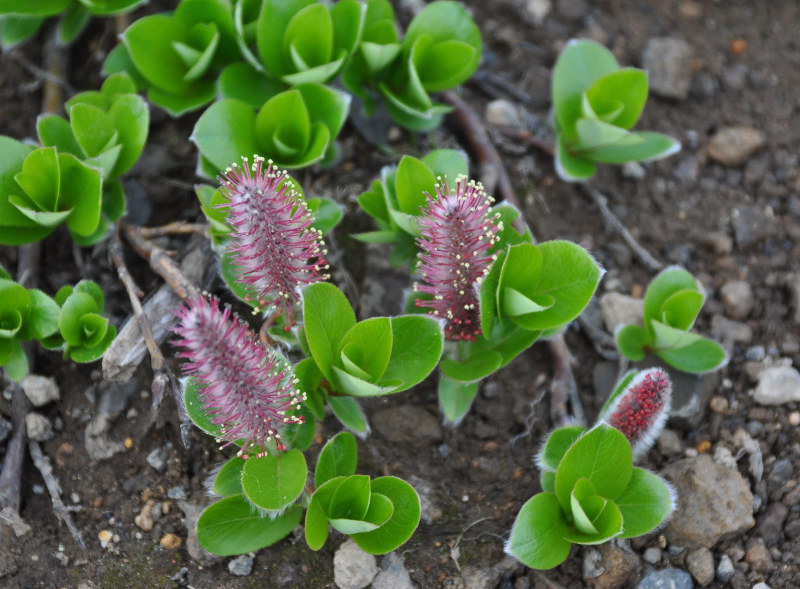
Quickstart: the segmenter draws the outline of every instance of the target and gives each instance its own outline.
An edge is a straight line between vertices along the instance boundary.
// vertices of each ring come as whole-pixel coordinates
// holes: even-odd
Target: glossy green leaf
[[[219,556],[225,556],[248,553],[273,544],[288,536],[301,520],[303,511],[300,507],[291,508],[277,518],[262,517],[253,511],[251,504],[241,495],[235,495],[217,502],[206,508],[197,521],[197,537],[201,546],[210,552]]]
[[[369,430],[366,417],[357,399],[350,397],[346,397],[330,396],[328,401],[334,414],[344,426],[358,434],[366,434]]]
[[[353,326],[344,336],[339,345],[341,350],[340,357],[342,367],[348,372],[372,382],[377,382],[384,373],[390,360],[393,345],[392,322],[388,317],[373,317],[360,322]],[[351,370],[355,366],[362,374]]]
[[[373,494],[379,494],[387,497],[392,504],[394,509],[390,519],[374,531],[354,534],[351,537],[363,550],[371,554],[385,554],[397,548],[406,542],[417,528],[421,514],[419,498],[413,487],[401,479],[394,477],[388,476],[374,479],[371,483],[371,490]]]
[[[46,114],[41,116],[37,120],[37,133],[42,144],[46,147],[54,146],[62,153],[70,153],[80,158],[86,157],[86,154],[76,140],[69,122],[62,117],[52,114]]]
[[[242,485],[242,472],[246,461],[239,457],[234,456],[224,463],[214,479],[212,489],[212,493],[222,496],[229,496],[243,494]]]
[[[371,493],[370,482],[370,477],[366,475],[353,475],[346,478],[339,486],[331,498],[327,508],[327,514],[330,520],[338,519],[361,520],[366,514],[369,506]]]
[[[199,118],[194,128],[191,139],[195,142],[202,155],[219,170],[223,170],[232,162],[240,162],[242,156],[250,157],[260,152],[259,144],[256,138],[256,114],[250,106],[240,100],[224,99],[213,103]]]
[[[150,87],[147,92],[148,100],[165,110],[174,117],[179,117],[186,113],[197,110],[215,99],[215,86],[212,80],[201,79],[191,83],[185,90],[179,93],[171,93],[154,86]]]
[[[13,49],[17,45],[35,36],[46,18],[43,17],[11,16],[5,16],[0,19],[0,44],[5,51]]]
[[[622,354],[627,358],[633,361],[639,361],[645,358],[645,349],[649,344],[649,339],[646,332],[641,326],[635,325],[626,325],[617,331],[615,338],[617,347]]]
[[[680,142],[664,134],[642,131],[629,133],[623,141],[596,149],[591,152],[591,157],[594,161],[613,164],[634,161],[653,161],[665,158],[678,152],[681,148]]]
[[[598,531],[592,520],[604,507],[604,505],[592,505],[596,501],[586,501],[595,499],[602,502],[604,500],[596,495],[596,489],[589,479],[581,478],[576,483],[571,494],[570,501],[570,509],[574,522],[575,527],[581,532],[587,534],[597,535]],[[586,503],[589,509],[585,509],[582,503]]]
[[[657,355],[669,364],[685,372],[698,374],[713,371],[723,366],[727,360],[727,354],[722,346],[706,338],[701,338],[688,345],[678,349],[662,350],[656,350]]]
[[[591,158],[593,150],[614,144],[622,140],[628,135],[628,131],[614,125],[595,119],[583,118],[579,118],[576,122],[575,126],[576,130],[576,139],[570,146],[571,153],[576,156]]]
[[[121,37],[137,70],[153,85],[169,93],[178,94],[186,91],[188,84],[184,78],[188,69],[182,58],[173,48],[173,44],[177,42],[189,44],[189,32],[187,26],[180,20],[164,14],[157,14],[138,19],[126,29]]]
[[[110,177],[117,177],[128,171],[134,164],[141,154],[147,139],[149,127],[149,113],[145,102],[138,96],[134,94],[116,96],[108,112],[108,117],[119,135],[119,141],[122,148],[118,159]]]
[[[552,98],[558,124],[570,141],[576,137],[575,123],[581,115],[582,94],[599,79],[618,70],[619,66],[616,59],[610,51],[596,42],[587,40],[570,40],[561,53],[554,67],[552,85]],[[573,166],[562,160],[564,170],[572,170]],[[585,169],[583,174],[571,174],[577,178],[585,178],[592,174],[585,175]]]
[[[430,168],[423,162],[406,154],[401,160],[398,166],[395,183],[398,202],[401,211],[409,215],[418,216],[426,200],[426,193],[432,195],[436,193],[436,178]]]
[[[61,173],[59,163],[59,155],[56,149],[51,147],[36,149],[27,156],[22,164],[22,171],[13,176],[17,183],[24,190],[25,194],[32,202],[32,206],[38,211],[55,212],[69,207],[59,202],[59,198],[61,191]]]
[[[11,340],[7,346],[5,353],[5,361],[2,365],[8,377],[12,380],[18,382],[22,381],[29,373],[29,366],[27,357],[19,341]]]
[[[701,291],[679,291],[670,296],[662,305],[659,320],[672,327],[684,330],[691,329],[702,307],[705,297]]]
[[[50,16],[58,14],[65,10],[72,0],[33,0],[22,3],[16,0],[0,0],[0,13],[5,15],[16,16]]]
[[[653,334],[651,344],[653,349],[658,351],[667,350],[674,350],[686,347],[703,338],[699,334],[693,333],[683,330],[674,328],[655,320],[650,320],[650,326]]]
[[[438,149],[429,153],[422,158],[422,162],[426,164],[433,172],[435,177],[447,177],[453,182],[460,176],[469,176],[469,163],[466,155],[463,151],[450,149]]]
[[[286,89],[285,85],[274,79],[264,75],[248,63],[239,62],[228,65],[221,73],[217,80],[217,90],[220,97],[237,99],[246,103],[254,109],[258,109],[271,98]]]
[[[600,119],[627,130],[634,126],[641,115],[648,96],[648,85],[647,74],[642,70],[634,68],[624,68],[606,75],[594,82],[586,91],[586,96],[594,111]],[[608,117],[609,113],[614,113],[614,117]]]
[[[497,251],[495,260],[490,267],[488,272],[481,283],[479,289],[479,303],[481,328],[482,334],[491,334],[495,326],[495,320],[498,316],[499,310],[497,293],[503,271],[503,267],[507,254],[507,249]],[[498,319],[502,321],[502,316]]]
[[[582,426],[573,425],[571,426],[565,426],[554,430],[548,437],[537,458],[540,467],[552,471],[556,471],[564,455],[567,451],[578,438],[586,432],[586,428]]]
[[[80,363],[86,363],[95,361],[101,358],[104,353],[110,346],[113,342],[116,336],[116,327],[109,325],[105,331],[102,340],[95,345],[91,346],[84,345],[74,348],[68,345],[65,355],[69,357],[72,361]]]
[[[466,383],[454,380],[442,374],[439,379],[437,390],[439,405],[446,422],[455,424],[459,423],[468,412],[479,389],[479,382]]]
[[[100,223],[102,191],[102,178],[100,172],[87,166],[71,154],[63,153],[58,156],[61,173],[61,192],[60,196],[61,206],[69,206],[75,208],[66,223],[69,230],[80,236],[92,235],[97,229]]]
[[[564,537],[567,541],[588,545],[594,545],[603,543],[614,537],[620,535],[623,529],[623,518],[615,502],[596,495],[583,500],[585,505],[589,505],[600,510],[598,514],[594,516],[591,523],[592,527],[596,532],[586,532],[582,530],[570,530]]]
[[[329,521],[324,511],[318,496],[320,489],[313,495],[306,512],[304,529],[306,542],[309,548],[315,551],[323,547],[329,535]]]
[[[503,357],[497,352],[492,350],[488,350],[484,353],[471,355],[462,360],[458,361],[445,357],[441,360],[440,367],[443,374],[454,380],[464,383],[476,382],[496,371],[502,363]]]
[[[357,444],[354,436],[348,432],[341,432],[326,442],[319,455],[314,476],[314,487],[319,487],[327,481],[340,476],[350,476],[356,473],[357,461]]]
[[[333,366],[332,369],[335,376],[334,381],[337,390],[348,395],[356,397],[364,397],[379,396],[389,394],[396,392],[398,387],[402,384],[401,380],[393,381],[382,379],[381,384],[374,384],[368,380],[352,374],[337,366]]]
[[[216,438],[220,433],[220,428],[212,422],[210,416],[206,410],[202,401],[200,385],[195,379],[190,377],[183,383],[183,398],[185,407],[188,415],[193,422],[202,430],[206,433]]]
[[[567,511],[570,506],[570,495],[578,479],[585,478],[589,479],[597,490],[597,494],[605,498],[615,500],[627,486],[632,470],[632,452],[629,442],[619,430],[602,423],[590,430],[573,443],[564,455],[556,471],[555,491],[562,508]]]
[[[256,34],[259,58],[265,67],[277,78],[291,72],[286,53],[286,42],[283,33],[287,28],[292,18],[305,7],[315,4],[315,0],[266,0],[263,4],[256,24]]]
[[[540,482],[542,489],[546,493],[555,493],[555,471],[543,470],[540,473]]]
[[[306,462],[302,452],[295,448],[284,453],[260,457],[250,457],[246,462],[242,472],[242,487],[245,494],[252,503],[263,509],[271,511],[280,511],[291,505],[302,493],[306,483],[307,471]]]
[[[394,392],[406,390],[414,386],[426,378],[437,365],[442,354],[444,339],[441,325],[435,320],[426,316],[404,315],[390,318],[392,327],[393,341],[392,350],[387,367],[383,374],[381,382],[386,383],[402,381],[402,384]]]
[[[684,269],[677,267],[669,267],[659,273],[650,283],[645,291],[644,302],[644,318],[646,323],[652,319],[661,320],[661,310],[665,302],[674,294],[681,291],[699,291],[698,284],[692,275]]]
[[[337,356],[346,333],[355,326],[356,322],[355,314],[346,297],[337,287],[328,283],[316,283],[305,288],[303,292],[303,304],[306,336],[313,356],[320,370],[328,380],[333,380],[332,366],[337,362]]]
[[[567,558],[572,544],[563,538],[569,532],[569,528],[556,496],[552,493],[541,493],[534,496],[523,505],[515,520],[506,548],[507,552],[531,568],[540,569],[551,569],[562,563]]]
[[[576,156],[571,154],[566,143],[566,139],[564,135],[559,134],[554,162],[555,168],[558,175],[563,181],[572,182],[582,181],[592,177],[596,172],[596,166],[594,162],[588,159]],[[594,152],[592,157],[595,157]]]
[[[85,293],[79,292],[73,292],[63,304],[59,320],[59,328],[63,337],[67,343],[73,346],[80,346],[84,340],[85,335],[82,328],[81,320],[86,315],[94,313],[98,310],[97,304],[91,296]]]
[[[672,496],[667,485],[662,478],[642,468],[634,468],[628,485],[615,502],[621,513],[624,521],[621,537],[626,538],[636,537],[650,532],[662,523],[670,514],[675,507]]]

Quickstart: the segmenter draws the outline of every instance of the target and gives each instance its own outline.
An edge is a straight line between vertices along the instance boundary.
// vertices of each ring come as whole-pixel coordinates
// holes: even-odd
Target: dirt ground
[[[708,335],[714,315],[726,315],[720,288],[731,280],[749,283],[756,306],[740,321],[752,331],[751,341],[736,344],[714,395],[726,398],[728,410],[709,414],[695,430],[676,430],[684,447],[706,449],[746,426],[763,450],[766,480],[774,464],[788,459],[794,480],[800,466],[800,430],[789,421],[798,404],[760,407],[750,397],[753,381],[747,372],[761,345],[767,357],[785,357],[800,367],[797,312],[787,280],[800,271],[800,52],[797,33],[800,5],[794,0],[701,0],[691,1],[555,0],[541,23],[531,15],[535,0],[472,0],[470,4],[485,42],[482,82],[468,82],[461,94],[481,114],[489,101],[502,96],[542,121],[549,112],[549,71],[563,43],[573,37],[593,37],[612,49],[622,64],[640,66],[642,53],[651,37],[683,38],[691,46],[692,87],[684,101],[652,97],[638,128],[665,132],[683,141],[682,153],[625,175],[619,167],[604,167],[591,184],[608,196],[610,208],[648,251],[664,263],[681,264],[700,278],[709,295],[697,327]],[[114,393],[100,380],[99,365],[75,366],[42,351],[37,357],[38,373],[54,376],[61,388],[61,400],[41,410],[57,427],[54,438],[43,445],[88,548],[81,550],[53,513],[39,473],[29,462],[24,470],[22,516],[33,531],[11,545],[0,546],[0,586],[10,588],[59,587],[142,588],[183,586],[304,588],[333,587],[333,555],[341,540],[334,538],[318,554],[308,550],[299,534],[257,553],[250,576],[232,577],[225,560],[201,565],[189,556],[180,502],[203,503],[206,477],[222,458],[211,439],[195,431],[190,450],[182,448],[174,405],[167,401],[157,416],[150,414],[148,361],[125,391]],[[364,404],[373,420],[386,408],[421,407],[434,419],[431,426],[388,435],[376,425],[368,443],[360,444],[360,473],[398,475],[425,487],[436,512],[431,523],[424,522],[401,552],[413,580],[421,588],[462,587],[465,568],[499,570],[490,587],[582,587],[582,549],[575,548],[564,565],[542,574],[504,562],[502,548],[519,506],[539,488],[532,457],[549,426],[548,389],[553,376],[549,348],[540,342],[483,385],[473,409],[458,428],[440,427],[434,385],[430,380],[408,392]],[[537,239],[571,239],[588,248],[609,271],[599,290],[638,294],[655,273],[642,264],[579,188],[556,179],[550,158],[499,133],[494,136]],[[365,315],[399,311],[397,294],[411,284],[407,274],[387,267],[383,250],[357,246],[346,233],[370,228],[370,221],[358,212],[355,199],[393,158],[368,145],[349,124],[342,133],[342,161],[333,169],[304,171],[298,175],[308,194],[335,197],[353,215],[330,240],[336,275]],[[187,141],[197,114],[174,120],[153,109],[150,141],[141,162],[127,175],[134,213],[146,225],[201,218],[194,192],[194,148]],[[52,293],[64,283],[89,277],[101,283],[108,297],[107,310],[118,325],[129,315],[129,303],[107,259],[107,245],[75,252],[65,233],[57,232],[45,242],[41,288]],[[41,102],[41,79],[30,65],[41,66],[41,39],[0,57],[0,133],[20,139],[33,136]],[[773,589],[800,587],[800,504],[791,507],[772,555],[774,567],[762,573],[739,565],[731,583],[712,582],[710,587],[749,586],[763,580]],[[70,51],[66,79],[75,92],[98,87],[101,63],[115,41],[112,20],[95,22]],[[724,167],[706,156],[706,144],[718,129],[733,126],[753,127],[766,135],[766,146],[738,167]],[[593,369],[602,360],[584,329],[573,327],[565,335],[577,362],[575,374],[587,412],[593,415],[604,400],[593,395]],[[105,435],[109,443],[132,443],[109,459],[91,459],[85,447],[86,429],[103,400],[119,399]],[[399,132],[389,147],[399,153],[460,145],[459,135],[448,126],[417,139]],[[169,506],[150,531],[143,531],[133,522],[148,500]],[[161,283],[133,253],[128,259],[139,286],[150,293]],[[714,548],[715,558],[761,534],[759,526]],[[674,460],[653,449],[644,464],[656,470]],[[146,459],[158,448],[166,451],[163,470],[155,470]],[[331,417],[320,428],[318,440],[324,440],[341,426]],[[782,498],[768,487],[757,517]],[[0,262],[13,269],[17,257],[12,248],[0,248]],[[658,543],[656,534],[632,544],[637,555]],[[182,545],[166,549],[158,543],[167,534],[176,534]],[[399,15],[407,23],[412,2],[397,3]],[[187,239],[172,239],[169,248],[184,250]],[[168,2],[152,2],[145,12],[162,10]],[[1,398],[0,414],[9,417],[9,400]],[[113,539],[104,546],[97,536],[109,531]],[[680,569],[682,557],[666,555]]]

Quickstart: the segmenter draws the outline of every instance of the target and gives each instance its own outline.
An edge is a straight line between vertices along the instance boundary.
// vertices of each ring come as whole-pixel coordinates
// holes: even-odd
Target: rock
[[[720,295],[727,315],[736,320],[745,320],[755,306],[755,299],[751,288],[748,282],[740,280],[726,282],[720,289]]]
[[[800,324],[800,272],[787,274],[786,281],[787,287],[788,287],[792,296],[792,305],[794,309],[794,316],[793,314],[794,323]]]
[[[749,538],[746,544],[746,549],[745,560],[756,572],[763,573],[769,573],[775,566],[762,538]]]
[[[96,460],[109,458],[116,454],[125,450],[124,444],[111,439],[106,433],[110,425],[111,419],[107,414],[97,414],[90,420],[85,429],[84,436],[84,446],[90,458]]]
[[[624,550],[608,542],[599,547],[601,565],[603,570],[600,574],[587,580],[588,585],[596,589],[612,589],[629,585],[633,583],[639,578],[641,567],[639,559],[635,553]]]
[[[786,403],[800,401],[800,374],[794,367],[780,365],[766,368],[759,373],[757,387],[753,390],[752,395],[755,401],[763,405],[780,405]]]
[[[723,583],[727,583],[734,574],[735,570],[732,560],[727,554],[723,554],[716,569],[716,578]]]
[[[159,544],[165,548],[170,549],[178,548],[182,543],[182,541],[180,537],[172,533],[168,533],[161,537]]]
[[[557,0],[556,7],[558,14],[568,20],[579,20],[585,17],[588,13],[589,8],[587,4],[586,0]]]
[[[713,556],[710,550],[704,547],[701,547],[689,553],[686,558],[686,564],[687,568],[698,584],[704,587],[708,585],[714,578],[715,572]]]
[[[154,525],[154,521],[152,515],[152,510],[153,506],[152,502],[149,502],[143,506],[139,514],[134,519],[135,525],[144,531],[151,531]]]
[[[713,135],[708,144],[708,154],[710,158],[726,166],[738,166],[746,162],[751,155],[766,144],[766,136],[760,131],[750,127],[725,127],[720,129]]]
[[[188,498],[188,495],[185,487],[181,485],[173,487],[167,490],[167,497],[174,500],[184,500]]]
[[[735,537],[756,524],[752,516],[753,496],[748,485],[739,472],[716,464],[706,453],[695,457],[683,459],[664,468],[661,473],[676,486],[678,497],[678,506],[664,533],[672,545],[712,548],[718,541]]]
[[[648,362],[647,358],[643,363],[637,363],[636,367],[642,369],[657,365],[666,369],[669,374],[673,384],[672,408],[668,422],[670,426],[686,430],[694,430],[704,418],[710,397],[717,388],[720,379],[719,372],[700,374],[691,374],[676,370],[660,361]]]
[[[671,568],[651,572],[644,577],[637,587],[637,589],[692,589],[693,585],[691,575],[683,570]]]
[[[430,482],[415,475],[411,475],[407,478],[407,482],[412,485],[417,493],[420,500],[421,519],[429,526],[443,517],[443,512],[441,508],[434,504],[431,498],[434,492],[434,487]]]
[[[251,574],[254,562],[253,557],[246,555],[241,555],[228,562],[228,569],[231,574],[241,577],[247,576]]]
[[[199,543],[197,536],[197,521],[207,505],[200,505],[183,501],[177,501],[178,507],[184,512],[183,524],[187,531],[186,548],[190,556],[194,561],[203,566],[210,566],[223,560],[223,557],[218,556],[204,549]]]
[[[765,212],[758,207],[750,206],[741,206],[733,209],[731,216],[731,221],[737,246],[741,249],[758,242],[773,235],[776,221],[772,212]]]
[[[745,356],[746,360],[753,362],[762,362],[766,357],[766,348],[762,345],[751,346],[751,347],[746,350]]]
[[[381,566],[381,570],[372,582],[371,589],[415,589],[415,585],[404,565],[403,558],[394,552],[392,552],[383,557]]]
[[[400,405],[402,406],[388,408],[377,411],[372,417],[372,422],[375,430],[381,433],[387,440],[397,443],[432,442],[442,441],[442,430],[436,417],[421,407],[414,405]]]
[[[167,465],[168,454],[165,448],[159,447],[150,452],[146,458],[148,464],[159,473],[164,473]]]
[[[365,552],[351,539],[347,539],[337,550],[334,556],[334,580],[339,589],[363,589],[369,585],[379,572],[375,557]]]
[[[0,414],[0,444],[8,437],[12,430],[12,423],[4,418]]]
[[[30,374],[22,380],[21,385],[25,393],[35,407],[41,407],[50,402],[60,399],[60,392],[58,386],[53,378]]]
[[[654,565],[661,561],[662,552],[660,548],[655,547],[651,547],[646,549],[643,555],[643,559],[648,563]]]
[[[624,177],[631,179],[638,180],[643,180],[646,176],[646,171],[644,167],[640,163],[635,161],[627,162],[622,166],[622,173]]]
[[[524,124],[515,105],[509,101],[504,99],[496,99],[487,104],[485,112],[485,119],[488,124],[506,127],[523,128]]]
[[[610,292],[601,296],[599,303],[604,322],[608,331],[614,333],[620,326],[628,324],[637,324],[641,323],[643,315],[643,300],[619,293]]]
[[[582,567],[582,576],[584,580],[588,580],[596,578],[604,572],[604,569],[602,561],[602,556],[598,548],[588,545],[584,552]]]
[[[679,100],[684,100],[688,95],[691,86],[692,70],[692,50],[686,41],[676,38],[665,37],[650,39],[642,55],[642,66],[648,72],[650,89],[655,94],[662,97]]]
[[[783,526],[789,511],[788,507],[781,503],[772,503],[766,511],[758,520],[758,531],[766,543],[770,545],[778,545],[782,539]]]
[[[552,4],[551,0],[528,0],[524,5],[526,12],[534,23],[541,24],[552,11]]]
[[[28,436],[31,440],[42,442],[50,440],[54,437],[54,433],[52,424],[48,418],[41,414],[35,412],[31,412],[26,415],[26,419],[25,419]]]
[[[684,450],[683,444],[680,438],[676,432],[670,429],[665,428],[659,436],[656,442],[659,452],[668,457],[675,456],[682,454]]]

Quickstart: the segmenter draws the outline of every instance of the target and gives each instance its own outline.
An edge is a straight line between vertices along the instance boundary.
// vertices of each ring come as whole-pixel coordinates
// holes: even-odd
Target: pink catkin
[[[242,158],[242,165],[234,164],[227,169],[225,175],[219,178],[223,193],[230,202],[220,206],[228,209],[228,222],[232,227],[232,248],[234,265],[238,268],[239,279],[253,290],[254,301],[261,308],[272,308],[276,315],[285,314],[287,319],[287,330],[294,321],[301,299],[300,290],[303,286],[327,279],[328,264],[325,258],[326,253],[320,232],[313,227],[314,217],[300,194],[294,189],[286,172],[275,168],[270,160],[264,168],[264,158],[255,155],[251,165],[247,158]]]
[[[181,338],[174,343],[181,350],[178,356],[188,360],[183,366],[183,374],[198,380],[200,399],[212,422],[220,428],[218,440],[225,446],[240,440],[244,441],[238,455],[246,459],[250,455],[265,456],[269,447],[285,450],[280,431],[288,424],[304,423],[303,417],[286,415],[290,411],[298,408],[306,396],[294,387],[297,382],[286,363],[273,354],[228,307],[220,309],[218,301],[200,296],[176,311],[181,323],[173,330]]]
[[[663,369],[654,368],[643,372],[633,380],[627,391],[622,394],[611,410],[607,420],[609,424],[622,432],[630,442],[637,456],[649,447],[658,435],[663,427],[671,401],[671,384],[667,374]]]
[[[490,210],[493,199],[486,194],[481,184],[459,176],[455,193],[451,190],[447,182],[437,185],[436,195],[427,195],[426,202],[418,219],[421,235],[418,239],[421,283],[415,284],[415,290],[433,296],[430,300],[417,300],[416,306],[430,308],[429,314],[445,319],[445,337],[450,340],[474,341],[480,333],[479,286],[496,257],[488,252],[498,239],[497,235],[502,229],[502,224]]]

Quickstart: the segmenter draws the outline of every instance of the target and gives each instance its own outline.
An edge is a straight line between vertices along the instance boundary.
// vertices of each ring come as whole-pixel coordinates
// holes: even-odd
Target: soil
[[[548,117],[548,72],[566,39],[591,36],[611,48],[622,64],[638,65],[649,38],[667,36],[685,39],[692,47],[693,86],[685,101],[651,98],[639,126],[679,137],[685,147],[679,155],[644,167],[644,178],[630,178],[618,167],[604,167],[592,184],[608,196],[610,207],[647,250],[663,262],[681,264],[700,278],[709,295],[697,328],[709,334],[712,316],[726,314],[718,289],[732,279],[748,282],[757,304],[743,321],[752,331],[752,341],[734,347],[715,394],[727,400],[728,410],[709,414],[695,430],[677,431],[685,448],[705,450],[750,423],[765,458],[765,479],[776,462],[788,458],[795,474],[800,466],[800,430],[788,421],[797,404],[760,408],[747,393],[754,385],[746,370],[748,349],[762,345],[768,356],[786,356],[799,367],[798,325],[786,275],[800,271],[800,96],[799,5],[793,0],[663,1],[557,0],[541,25],[529,17],[526,0],[469,1],[486,43],[482,71],[502,79],[528,98],[521,106],[541,121]],[[150,410],[148,361],[137,374],[125,403],[106,435],[131,446],[107,460],[91,460],[84,446],[85,430],[104,392],[98,365],[73,365],[43,351],[37,358],[38,373],[54,376],[61,388],[61,400],[40,410],[57,426],[54,438],[43,445],[87,548],[82,551],[53,512],[39,472],[29,462],[24,470],[22,516],[33,532],[0,548],[5,570],[0,586],[11,588],[56,587],[142,588],[183,586],[304,588],[333,587],[333,558],[340,536],[314,554],[298,535],[258,552],[250,576],[232,577],[225,560],[203,566],[189,557],[179,500],[168,498],[169,490],[183,486],[190,502],[204,502],[206,477],[222,458],[211,439],[194,431],[189,449],[182,448],[174,404],[167,401],[155,417]],[[459,426],[418,430],[412,421],[406,439],[388,439],[378,428],[360,448],[359,472],[414,477],[430,484],[428,496],[441,513],[431,524],[423,523],[401,553],[411,577],[420,588],[461,587],[465,567],[499,570],[490,587],[583,587],[582,550],[576,547],[562,567],[543,573],[503,563],[503,544],[520,505],[539,489],[532,457],[549,426],[548,392],[552,379],[552,360],[547,346],[540,342],[483,385],[474,407]],[[539,240],[571,239],[588,248],[609,271],[600,290],[638,295],[655,273],[641,263],[578,187],[556,179],[550,158],[498,134],[496,138],[529,222]],[[335,277],[365,314],[399,312],[399,293],[411,283],[406,273],[387,267],[385,250],[358,246],[345,234],[371,227],[354,200],[394,157],[374,148],[348,126],[342,135],[342,161],[333,169],[304,171],[298,175],[308,194],[334,197],[352,216],[331,238]],[[154,109],[150,140],[143,159],[127,177],[132,212],[137,221],[148,226],[201,217],[193,191],[194,147],[187,141],[197,114],[174,120]],[[74,251],[66,235],[58,232],[44,243],[41,288],[52,293],[63,284],[91,277],[104,287],[112,320],[119,324],[129,315],[129,303],[107,259],[107,245]],[[41,65],[41,38],[0,57],[0,132],[21,139],[34,136],[41,97],[41,79],[26,63]],[[98,88],[101,61],[114,44],[113,20],[96,21],[70,50],[67,80],[76,91]],[[771,549],[774,567],[758,573],[739,561],[733,587],[764,581],[773,589],[800,587],[800,538],[783,533]],[[766,147],[738,168],[725,168],[706,157],[705,145],[717,128],[750,125],[766,134]],[[573,327],[565,335],[576,360],[575,374],[586,410],[592,416],[604,401],[593,393],[592,369],[603,360],[582,328]],[[438,418],[434,384],[429,380],[410,392],[365,403],[367,415],[406,404],[421,408]],[[460,146],[458,132],[448,126],[419,138],[397,132],[389,146],[396,153]],[[494,96],[516,101],[496,80],[465,85],[462,96],[480,113]],[[172,506],[146,533],[133,523],[148,499]],[[132,252],[127,258],[140,288],[151,294],[161,283]],[[761,535],[756,527],[714,548],[715,558]],[[762,489],[760,514],[782,498],[781,489]],[[159,448],[167,451],[166,467],[161,473],[149,465],[146,457]],[[674,460],[653,449],[644,463],[655,470]],[[750,235],[736,230],[742,214],[762,220]],[[320,443],[341,428],[331,417],[319,426]],[[658,544],[658,533],[632,544],[637,555]],[[12,248],[0,248],[0,262],[13,269],[17,256]],[[183,540],[178,548],[164,548],[158,541],[171,532]],[[791,508],[784,527],[797,529],[800,511]],[[176,237],[165,245],[180,252],[188,240]],[[102,530],[114,537],[105,547],[97,537]],[[165,9],[166,2],[152,2],[147,13]],[[409,19],[407,2],[397,8],[402,19]],[[9,416],[9,400],[2,398],[0,413]],[[683,556],[665,553],[680,568]],[[731,586],[714,580],[710,587]]]

